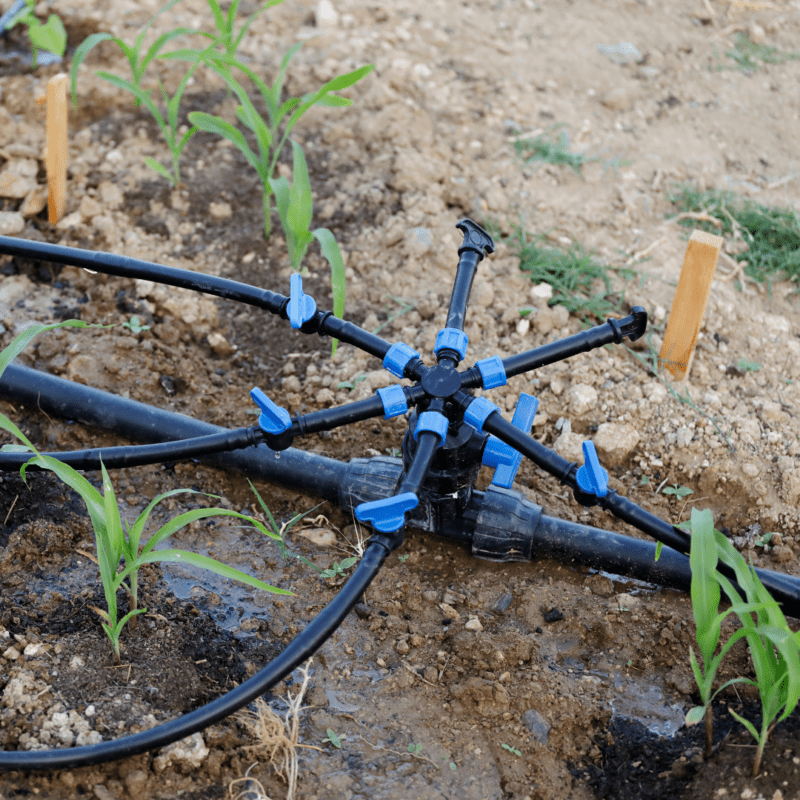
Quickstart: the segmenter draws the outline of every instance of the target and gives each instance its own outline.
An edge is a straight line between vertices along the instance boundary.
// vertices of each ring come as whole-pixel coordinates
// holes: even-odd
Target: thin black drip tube
[[[265,693],[315,653],[319,648],[336,630],[376,576],[388,553],[381,544],[371,543],[351,576],[339,592],[331,601],[286,648],[280,655],[243,684],[199,709],[152,729],[116,740],[87,746],[44,751],[0,752],[0,770],[46,770],[71,769],[120,759],[165,746],[206,728],[232,714]]]
[[[262,437],[260,432],[251,428],[241,428],[227,432],[171,442],[89,449],[65,452],[43,452],[39,455],[52,457],[78,470],[99,470],[102,464],[108,469],[114,469],[195,458],[216,453],[242,449],[258,444]],[[19,468],[36,455],[31,452],[0,452],[0,471],[10,471]],[[39,466],[33,465],[30,469],[39,470]]]

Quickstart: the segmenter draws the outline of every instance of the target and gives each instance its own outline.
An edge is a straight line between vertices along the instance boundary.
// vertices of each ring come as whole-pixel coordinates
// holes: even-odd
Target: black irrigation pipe
[[[165,439],[184,440],[230,432],[222,428],[178,413],[157,408],[12,363],[0,377],[0,397],[29,408],[101,429],[130,440],[159,443]],[[339,488],[348,466],[334,459],[292,448],[277,452],[263,444],[242,450],[200,457],[203,461],[225,469],[231,469],[291,488],[302,488],[309,493],[334,501],[338,499]],[[13,460],[22,454],[0,454],[0,469],[15,469]],[[5,457],[9,457],[9,467],[1,467]]]
[[[264,694],[315,653],[318,649],[337,629],[376,576],[389,552],[381,545],[372,542],[367,547],[355,570],[336,596],[277,657],[249,680],[219,698],[192,712],[154,728],[119,739],[93,745],[44,751],[0,752],[0,770],[46,770],[69,769],[125,758],[165,746],[219,722]]]

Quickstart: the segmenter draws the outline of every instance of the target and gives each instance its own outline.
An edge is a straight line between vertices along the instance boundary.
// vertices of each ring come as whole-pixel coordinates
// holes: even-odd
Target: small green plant
[[[559,123],[533,138],[523,138],[515,140],[514,145],[517,155],[523,162],[523,167],[527,167],[534,163],[560,165],[565,165],[571,168],[577,175],[581,175],[582,164],[598,161],[598,157],[587,157],[584,153],[576,152],[570,152],[570,141],[565,124]]]
[[[419,755],[421,752],[423,747],[421,743],[416,743],[408,745],[408,752],[412,754]]]
[[[517,156],[523,161],[523,168],[535,163],[543,164],[564,165],[570,167],[578,176],[582,175],[582,168],[584,164],[602,161],[599,156],[589,156],[584,153],[570,151],[570,139],[564,123],[558,123],[533,138],[517,138],[514,143]],[[604,162],[604,172],[610,168],[616,173],[621,166],[629,166],[632,162],[625,160],[619,155]]]
[[[400,562],[405,564],[408,560],[410,554],[400,554],[402,555],[398,555],[398,559]]]
[[[356,376],[352,381],[342,381],[337,384],[337,389],[344,389],[353,390],[360,383],[365,380],[367,376],[364,374]]]
[[[739,71],[748,74],[755,72],[765,64],[780,64],[790,60],[800,58],[800,53],[783,51],[776,47],[753,42],[747,35],[740,33],[736,35],[734,48],[724,54],[735,62]]]
[[[761,535],[755,538],[754,544],[755,546],[764,548],[764,552],[769,552],[770,549],[769,542],[774,534],[774,532],[768,532]]]
[[[332,729],[328,728],[326,732],[328,734],[324,740],[323,738],[323,743],[328,742],[332,744],[336,749],[341,749],[342,745],[342,740],[346,737],[343,735],[337,735]]]
[[[274,517],[263,498],[249,479],[247,480],[267,520],[267,525],[271,531],[270,536],[277,541],[283,559],[287,562],[292,558],[297,559],[318,572],[322,572],[321,568],[303,556],[291,550],[289,546],[287,536],[290,529],[302,519],[317,509],[322,503],[305,512],[298,513],[279,527]]]
[[[741,370],[745,372],[755,372],[760,370],[761,366],[759,363],[751,361],[742,358],[737,361],[737,367]]]
[[[32,47],[32,69],[37,68],[37,59],[39,50],[47,51],[59,57],[63,57],[66,48],[67,36],[62,20],[55,14],[51,14],[44,24],[35,15],[36,0],[26,0],[25,7],[12,17],[5,26],[6,30],[13,28],[16,24],[23,24],[27,26],[29,39]]]
[[[139,317],[134,315],[135,316],[131,316],[130,320],[122,323],[122,327],[126,328],[134,334],[138,334],[150,330],[150,325],[143,325]]]
[[[339,562],[334,561],[333,567],[321,571],[320,577],[325,578],[331,578],[346,575],[347,571],[353,567],[359,559],[356,557],[348,557]]]
[[[662,494],[674,496],[678,499],[682,499],[687,496],[695,492],[690,488],[685,486],[678,486],[677,484],[673,484],[673,485],[662,490]]]
[[[522,757],[522,752],[518,749],[505,743],[501,743],[501,748],[510,752],[518,757]]]

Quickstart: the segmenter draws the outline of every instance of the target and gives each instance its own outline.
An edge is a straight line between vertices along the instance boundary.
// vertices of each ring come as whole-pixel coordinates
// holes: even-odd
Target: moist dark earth
[[[436,334],[443,326],[461,238],[454,224],[465,216],[500,230],[497,252],[480,264],[467,317],[468,363],[534,347],[582,330],[581,316],[542,303],[516,256],[512,234],[519,223],[555,248],[580,243],[611,271],[624,314],[636,303],[649,311],[651,338],[636,345],[600,349],[516,378],[487,394],[509,418],[523,390],[540,398],[533,435],[572,460],[582,460],[580,444],[611,422],[615,437],[600,452],[614,488],[671,523],[687,519],[693,507],[712,509],[718,527],[743,540],[745,556],[758,566],[800,575],[800,394],[800,333],[796,284],[731,281],[737,242],[725,243],[687,385],[692,403],[680,403],[648,365],[660,349],[687,242],[670,197],[678,184],[733,191],[762,204],[799,209],[800,60],[741,71],[728,55],[738,36],[791,53],[800,39],[797,2],[452,2],[333,0],[333,5],[286,1],[258,17],[238,52],[270,83],[291,44],[304,41],[287,72],[286,96],[297,96],[365,63],[376,69],[347,92],[353,107],[312,109],[292,132],[306,153],[314,192],[314,224],[332,230],[347,262],[347,318],[431,357]],[[683,726],[684,713],[698,701],[688,658],[695,632],[688,595],[545,559],[505,564],[475,560],[466,548],[411,529],[359,606],[314,658],[300,728],[298,798],[610,798],[685,797],[798,798],[798,711],[774,730],[758,778],[749,776],[755,744],[729,712],[760,720],[756,695],[747,688],[722,692],[715,704],[715,753],[703,762],[701,730]],[[222,519],[199,521],[175,536],[175,546],[209,554],[296,594],[279,598],[189,569],[147,566],[142,575],[144,615],[123,633],[119,666],[92,608],[104,602],[84,502],[49,475],[6,473],[0,486],[0,743],[5,750],[62,747],[116,738],[188,712],[246,679],[276,655],[333,596],[343,577],[326,578],[257,533]],[[20,30],[0,39],[0,186],[23,186],[0,196],[0,233],[121,254],[238,280],[287,294],[291,267],[277,213],[268,242],[262,233],[260,181],[238,150],[210,134],[195,134],[184,152],[177,189],[144,164],[147,156],[169,165],[169,154],[153,118],[94,71],[129,76],[127,61],[113,44],[103,43],[78,70],[78,109],[70,109],[67,214],[55,227],[36,196],[46,197],[44,107],[34,102],[88,34],[106,30],[131,43],[157,4],[42,2],[36,11],[61,15],[69,37],[65,62],[31,70],[19,55],[27,44]],[[0,311],[4,346],[29,323],[75,318],[112,327],[57,330],[40,335],[19,359],[24,365],[228,428],[256,422],[248,391],[257,385],[294,414],[363,399],[393,381],[377,360],[342,344],[331,359],[330,341],[303,335],[263,311],[146,283],[0,255]],[[220,798],[248,787],[231,782],[248,774],[272,797],[286,797],[287,786],[239,717],[213,726],[177,748],[100,766],[48,774],[0,773],[0,797]],[[218,496],[178,495],[157,508],[153,526],[201,505],[261,513],[245,476],[188,462],[110,471],[124,517],[130,521],[159,493],[182,487]],[[290,547],[323,570],[358,551],[360,533],[347,515],[312,495],[255,482],[279,525],[307,511],[287,535]],[[346,427],[295,445],[339,459],[397,454],[406,425],[402,418]],[[4,401],[1,409],[40,449],[61,450],[122,444],[115,436]],[[600,511],[580,507],[556,481],[524,462],[514,486],[552,515],[634,536],[636,532]],[[558,163],[523,168],[512,147],[515,134],[539,135],[560,125],[587,160],[580,173]],[[201,109],[235,121],[235,104],[216,75],[197,72],[179,114]],[[157,21],[147,41],[174,27],[210,27],[207,4],[184,0]],[[304,287],[322,309],[332,306],[329,267],[313,244],[305,260]],[[180,62],[152,63],[144,86],[174,92],[183,74]],[[753,675],[746,649],[735,647],[719,679]],[[266,698],[279,714],[300,682],[295,673]],[[291,177],[291,149],[285,146],[278,173]],[[627,59],[597,48],[632,43]],[[667,485],[694,490],[681,498],[658,491]],[[122,327],[135,314],[148,331]],[[773,532],[769,549],[756,545],[760,533]],[[241,3],[242,20],[258,6]]]

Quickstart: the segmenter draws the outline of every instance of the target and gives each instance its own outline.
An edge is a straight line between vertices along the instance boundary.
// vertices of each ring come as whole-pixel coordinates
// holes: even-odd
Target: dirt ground
[[[287,0],[256,20],[240,51],[269,82],[290,45],[305,42],[288,70],[287,92],[300,95],[338,74],[372,62],[376,70],[347,92],[352,108],[312,110],[295,129],[309,161],[317,224],[332,229],[347,258],[347,318],[429,355],[444,320],[461,238],[453,225],[465,215],[510,234],[518,216],[556,247],[579,242],[611,267],[637,270],[619,286],[626,304],[647,308],[654,351],[660,348],[687,241],[668,196],[679,183],[734,191],[761,203],[800,208],[796,131],[800,128],[800,60],[742,73],[726,55],[737,32],[787,51],[800,41],[800,2],[702,2],[496,2],[333,0],[333,6]],[[695,633],[688,595],[545,560],[505,565],[476,560],[457,544],[411,530],[357,608],[314,659],[301,730],[299,798],[440,798],[537,800],[547,798],[735,797],[798,800],[799,712],[776,729],[756,780],[748,774],[754,746],[728,710],[758,718],[754,695],[740,689],[718,699],[715,753],[704,763],[700,730],[683,728],[683,714],[696,700],[688,655]],[[144,574],[145,617],[124,635],[120,669],[90,607],[102,603],[102,588],[91,560],[92,534],[82,502],[47,475],[36,475],[27,489],[15,473],[0,482],[0,745],[5,749],[42,749],[116,738],[197,707],[261,668],[332,598],[341,578],[325,579],[253,533],[224,523],[192,525],[175,543],[227,561],[297,594],[276,600],[201,573],[148,567]],[[736,288],[725,256],[714,281],[688,386],[694,404],[681,403],[623,346],[595,351],[514,379],[490,396],[507,413],[523,390],[541,399],[534,436],[572,459],[603,422],[624,426],[606,456],[612,487],[672,523],[708,507],[756,565],[800,575],[800,306],[792,283]],[[182,186],[174,189],[143,163],[146,156],[168,164],[168,152],[152,119],[94,71],[130,76],[125,58],[111,43],[97,48],[79,71],[78,109],[70,112],[67,216],[53,228],[44,210],[23,214],[29,191],[44,184],[44,108],[34,103],[59,65],[28,69],[15,54],[25,41],[17,32],[0,40],[0,170],[26,189],[0,198],[0,233],[116,253],[232,278],[287,294],[291,270],[276,214],[270,241],[263,238],[259,179],[237,150],[207,133],[194,136],[182,157]],[[364,398],[393,381],[376,360],[343,345],[331,360],[329,344],[248,307],[153,285],[0,256],[0,306],[3,346],[27,323],[77,317],[116,328],[54,331],[40,336],[20,360],[29,366],[230,428],[255,422],[248,392],[256,384],[293,414]],[[0,773],[0,797],[217,798],[249,771],[275,799],[287,789],[239,718],[214,726],[180,747],[101,766],[47,775]],[[471,339],[467,363],[534,347],[582,329],[578,317],[537,305],[508,241],[479,267],[465,329]],[[246,478],[192,462],[111,472],[124,514],[131,519],[159,492],[189,487],[224,498],[171,498],[158,520],[201,504],[255,511]],[[306,510],[310,521],[291,533],[291,546],[323,569],[349,554],[359,535],[343,512],[302,493],[259,483],[257,487],[279,522]],[[155,2],[40,3],[63,17],[72,51],[91,32],[109,31],[129,42],[158,6]],[[401,419],[347,427],[296,445],[337,459],[396,454],[407,423]],[[565,165],[522,169],[511,142],[516,131],[536,134],[566,124],[573,148],[598,158],[577,174]],[[0,407],[39,447],[60,450],[117,443],[111,436],[3,402]],[[549,514],[629,534],[633,531],[598,510],[580,508],[557,482],[524,463],[515,485]],[[216,76],[198,73],[180,108],[235,116],[235,105]],[[152,31],[211,25],[204,1],[182,0]],[[304,287],[323,309],[331,306],[328,266],[312,245]],[[173,91],[182,75],[180,64],[158,62],[149,74]],[[720,677],[750,674],[747,653],[738,647]],[[638,49],[627,61],[597,48],[622,42]],[[276,688],[269,705],[279,712],[297,677]],[[656,491],[665,485],[688,486],[694,493],[680,499]],[[150,328],[137,334],[120,325],[135,314]],[[769,550],[755,546],[758,532],[774,532]],[[761,365],[757,371],[735,368],[739,358]]]

